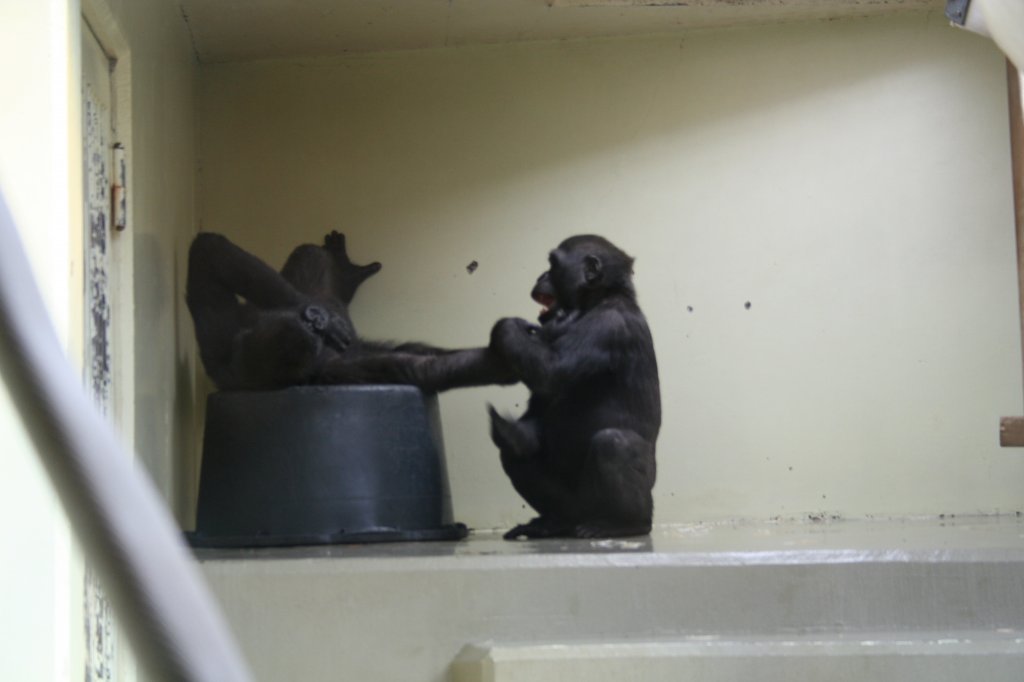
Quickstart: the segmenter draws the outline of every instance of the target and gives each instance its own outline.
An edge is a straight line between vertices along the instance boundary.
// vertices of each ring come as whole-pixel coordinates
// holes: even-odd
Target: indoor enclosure
[[[110,415],[186,531],[194,528],[205,400],[212,388],[200,364],[184,294],[188,247],[197,231],[217,231],[277,268],[294,246],[343,231],[353,261],[384,265],[356,294],[350,313],[360,336],[457,348],[484,345],[497,318],[538,316],[529,291],[553,247],[572,234],[602,234],[635,257],[635,283],[657,350],[664,418],[659,439],[654,531],[649,539],[502,544],[498,534],[531,514],[502,471],[488,431],[487,403],[510,415],[524,411],[528,393],[523,386],[459,389],[440,394],[440,406],[454,517],[475,532],[464,542],[267,550],[201,550],[201,565],[258,679],[430,680],[659,679],[737,679],[756,669],[767,679],[958,679],[1014,679],[1024,665],[1024,550],[1024,452],[1000,446],[999,418],[1024,415],[1008,69],[1005,56],[991,40],[952,27],[933,0],[649,3],[642,0],[348,1],[83,0],[69,15],[85,87],[109,113],[109,143],[123,159],[124,230],[111,232],[109,260]],[[0,511],[50,504],[28,464]],[[16,219],[34,213],[12,169],[0,168]],[[63,247],[79,278],[87,267],[81,234]],[[88,357],[86,332],[69,331],[72,356]],[[83,302],[66,329],[86,328]],[[28,252],[45,261],[43,244],[28,236]]]

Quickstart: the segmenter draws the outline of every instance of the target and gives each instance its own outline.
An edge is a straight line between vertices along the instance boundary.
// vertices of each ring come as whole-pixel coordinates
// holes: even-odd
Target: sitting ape
[[[632,280],[632,259],[604,238],[588,235],[569,238],[550,254],[550,269],[541,275],[531,295],[545,307],[539,328],[519,318],[501,319],[492,330],[491,347],[531,391],[527,412],[516,422],[508,421],[490,408],[492,439],[499,448],[502,465],[516,490],[540,515],[531,522],[515,527],[505,535],[506,539],[552,537],[614,537],[649,533],[653,514],[652,490],[656,477],[655,444],[661,421],[659,379],[651,334],[637,302]]]
[[[397,346],[358,338],[348,314],[348,306],[361,283],[381,269],[379,262],[359,267],[348,258],[343,234],[332,232],[325,237],[323,246],[301,245],[293,251],[280,273],[216,233],[199,233],[190,247],[186,299],[191,313],[203,366],[219,389],[268,389],[307,384],[410,383],[428,391],[514,381],[505,365],[487,348],[448,351],[413,342]]]

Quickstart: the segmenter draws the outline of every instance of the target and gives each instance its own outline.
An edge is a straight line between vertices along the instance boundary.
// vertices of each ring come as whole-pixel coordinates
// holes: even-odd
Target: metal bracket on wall
[[[972,0],[947,0],[945,14],[950,21],[959,26],[964,26],[971,1]]]
[[[119,142],[113,145],[113,158],[114,174],[111,187],[112,223],[115,230],[119,232],[125,230],[127,226],[127,195],[126,191],[127,177],[125,158],[125,146]]]

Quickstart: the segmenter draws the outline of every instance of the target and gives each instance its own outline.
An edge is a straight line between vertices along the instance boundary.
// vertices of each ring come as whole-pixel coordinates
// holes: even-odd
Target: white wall
[[[64,0],[27,3],[16,0],[0,0],[0,66],[0,90],[6,94],[0,109],[0,191],[17,225],[41,292],[59,336],[65,342],[72,337],[68,277],[71,226],[81,219],[70,197],[77,157],[69,155],[75,125],[72,97],[74,79],[68,64],[74,59],[73,14]],[[5,598],[0,618],[0,680],[70,680],[74,637],[82,630],[71,623],[76,604],[72,582],[71,541],[67,525],[17,412],[16,400],[0,377],[0,518],[7,520],[0,552],[0,580]]]
[[[223,232],[278,267],[292,246],[341,228],[357,261],[381,260],[385,269],[362,288],[352,308],[357,327],[368,338],[417,339],[452,346],[485,344],[491,324],[502,315],[536,316],[528,291],[555,243],[576,232],[602,233],[637,257],[636,282],[659,350],[665,419],[659,449],[656,522],[834,513],[846,516],[994,512],[1024,509],[1024,459],[997,446],[998,417],[1023,412],[1003,59],[988,41],[953,30],[936,14],[897,18],[755,28],[638,39],[569,42],[355,56],[339,59],[211,65],[202,69],[200,99],[200,213],[203,229]],[[503,527],[530,516],[503,475],[486,431],[485,401],[516,412],[524,408],[523,388],[452,391],[441,400],[456,516],[476,528]]]
[[[51,317],[74,362],[80,362],[82,333],[81,210],[82,193],[79,88],[79,16],[84,6],[101,37],[113,39],[122,69],[135,73],[121,115],[134,114],[134,125],[125,132],[135,171],[133,186],[135,243],[142,263],[138,318],[140,331],[138,432],[142,455],[172,502],[176,482],[172,474],[193,436],[193,374],[190,363],[191,327],[177,324],[184,277],[177,276],[175,254],[183,250],[193,230],[194,137],[193,130],[195,68],[187,29],[175,4],[159,0],[0,0],[0,88],[6,95],[0,110],[0,188],[17,222]],[[5,596],[0,621],[0,680],[79,680],[83,674],[82,565],[74,550],[66,521],[16,413],[12,396],[0,385],[0,515],[7,523],[0,555],[0,580]]]

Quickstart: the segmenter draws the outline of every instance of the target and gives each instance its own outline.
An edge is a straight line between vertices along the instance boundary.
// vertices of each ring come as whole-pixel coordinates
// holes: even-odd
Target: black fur
[[[279,273],[217,233],[199,233],[190,248],[186,300],[193,319],[201,359],[208,374],[219,389],[267,389],[306,384],[406,383],[431,391],[513,381],[510,372],[489,349],[444,350],[417,343],[396,345],[359,339],[346,308],[361,283],[381,269],[380,263],[357,266],[347,256],[344,235],[333,231],[325,237],[323,246],[301,245],[294,250]]]
[[[648,534],[653,518],[652,489],[656,478],[655,445],[661,421],[659,380],[651,333],[636,300],[632,279],[632,258],[599,236],[585,235],[569,238],[550,254],[550,269],[538,279],[531,296],[549,307],[541,316],[541,327],[518,318],[504,318],[493,327],[490,347],[532,391],[527,411],[518,421],[509,421],[490,409],[492,439],[499,448],[502,465],[516,490],[540,514],[535,520],[509,530],[505,538],[581,537],[592,538]]]

